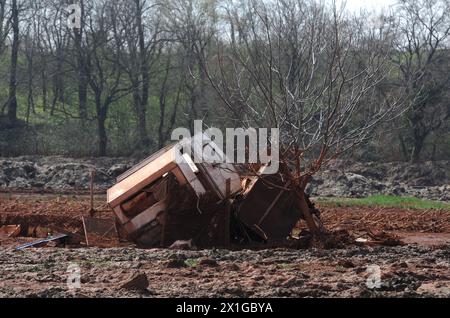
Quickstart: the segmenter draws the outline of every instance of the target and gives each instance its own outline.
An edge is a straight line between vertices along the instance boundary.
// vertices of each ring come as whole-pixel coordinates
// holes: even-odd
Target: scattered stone
[[[217,261],[212,259],[206,258],[202,259],[201,259],[199,263],[200,266],[211,267],[218,267],[219,265]]]
[[[134,290],[145,290],[149,287],[149,282],[147,277],[145,273],[139,273],[134,275],[127,281],[120,286],[121,289]]]
[[[343,259],[338,261],[338,265],[341,266],[345,268],[354,268],[355,266],[355,264],[349,260]]]
[[[180,259],[172,259],[166,262],[166,267],[169,268],[182,268],[187,267],[187,265],[184,260]]]
[[[176,250],[189,250],[193,248],[193,241],[192,239],[190,240],[179,240],[174,242],[169,248],[169,249]]]

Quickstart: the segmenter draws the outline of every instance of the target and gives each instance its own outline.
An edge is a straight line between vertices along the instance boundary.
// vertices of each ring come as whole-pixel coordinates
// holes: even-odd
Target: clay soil
[[[330,248],[289,249],[285,248],[250,250],[189,250],[180,251],[164,249],[142,250],[128,244],[119,244],[107,248],[89,247],[79,244],[63,247],[53,245],[33,248],[18,252],[13,247],[45,236],[50,232],[56,234],[62,231],[83,235],[82,216],[87,216],[90,206],[88,196],[68,196],[21,194],[0,194],[0,225],[21,224],[21,235],[15,238],[0,238],[0,297],[450,297],[450,211],[354,207],[320,207],[325,226],[331,231],[348,233],[353,238],[372,240],[373,233],[395,237],[405,244],[394,246],[385,246],[381,244],[351,244]],[[74,291],[67,288],[68,268],[72,264],[77,264],[81,271],[81,288]],[[127,289],[120,287],[136,274],[146,274],[149,284],[148,288]],[[111,213],[105,204],[105,198],[99,195],[95,198],[96,218],[111,219]],[[380,279],[374,278],[374,268],[380,268]]]

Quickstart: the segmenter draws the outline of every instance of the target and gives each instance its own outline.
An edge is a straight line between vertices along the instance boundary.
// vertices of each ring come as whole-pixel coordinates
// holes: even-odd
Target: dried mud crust
[[[450,297],[450,246],[435,248],[411,246],[396,247],[354,247],[336,250],[291,250],[281,249],[254,251],[246,250],[232,252],[227,250],[175,251],[158,249],[146,250],[125,248],[103,249],[94,248],[86,249],[31,249],[19,253],[0,247],[0,297]],[[81,289],[74,292],[67,289],[67,266],[77,263],[81,270]],[[130,290],[121,288],[130,276],[144,273],[150,285],[146,289]],[[369,266],[379,266],[381,274],[379,287],[372,289],[366,284],[370,275]]]

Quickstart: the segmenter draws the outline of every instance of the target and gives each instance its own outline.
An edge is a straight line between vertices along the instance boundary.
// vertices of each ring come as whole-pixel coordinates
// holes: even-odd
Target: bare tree
[[[87,55],[88,50],[85,43],[84,38],[84,32],[86,15],[85,0],[80,1],[81,14],[80,18],[81,28],[73,28],[74,43],[76,51],[76,60],[77,64],[76,67],[77,71],[78,89],[78,113],[83,127],[88,118],[88,102],[87,97],[88,92],[89,72],[87,69]]]
[[[401,140],[405,148],[409,153],[411,161],[415,162],[419,161],[427,137],[442,126],[450,117],[450,103],[444,101],[445,95],[450,86],[450,60],[448,42],[450,38],[450,3],[446,0],[400,0],[398,10],[398,33],[396,37],[396,49],[392,56],[392,60],[399,69],[397,81],[398,85],[406,90],[409,109],[405,117],[409,135]]]
[[[14,126],[17,120],[17,98],[16,94],[17,90],[17,68],[19,48],[19,6],[17,0],[11,0],[11,23],[13,35],[12,36],[11,58],[10,67],[9,93],[7,105],[9,125]]]
[[[158,14],[158,3],[145,0],[133,0],[131,6],[128,0],[120,2],[122,9],[119,19],[124,32],[121,36],[125,36],[126,40],[122,49],[121,64],[125,72],[126,72],[133,87],[132,95],[134,108],[136,116],[137,129],[139,137],[139,146],[143,148],[148,148],[150,141],[147,125],[147,113],[150,95],[151,75],[151,71],[161,52],[163,44],[163,40],[161,37],[160,17]]]
[[[99,143],[99,149],[98,153],[101,157],[106,155],[108,141],[106,127],[106,122],[110,106],[115,102],[127,95],[132,91],[132,87],[125,81],[124,76],[123,69],[120,65],[120,61],[121,47],[123,47],[124,36],[119,37],[117,33],[118,11],[117,1],[95,1],[93,8],[96,12],[90,16],[87,22],[87,32],[86,37],[87,45],[90,49],[88,56],[87,64],[89,72],[89,85],[93,93],[96,112]]]
[[[209,56],[212,50],[214,37],[216,33],[218,18],[216,10],[217,8],[217,1],[203,0],[170,0],[165,4],[163,12],[165,19],[165,24],[173,39],[180,44],[180,51],[182,55],[182,64],[181,73],[184,79],[184,92],[187,102],[187,108],[185,112],[189,115],[188,121],[192,127],[195,118],[208,118],[212,107],[208,103],[207,94],[208,96],[208,81],[205,70],[200,66],[204,63],[200,60]]]
[[[7,36],[8,38],[10,24],[10,20],[8,17],[8,13],[7,0],[0,0],[0,56],[2,56],[5,47],[5,43]]]
[[[261,1],[240,1],[238,6],[232,1],[226,8],[226,22],[231,36],[224,40],[216,59],[211,60],[204,66],[211,82],[220,96],[233,122],[239,123],[245,127],[271,127],[280,129],[282,147],[280,157],[291,182],[291,190],[295,193],[297,205],[312,232],[318,234],[318,227],[312,218],[305,194],[305,189],[312,177],[326,164],[344,152],[365,141],[377,125],[398,113],[399,104],[394,102],[388,92],[385,101],[373,101],[371,96],[389,72],[387,60],[390,49],[390,30],[382,28],[366,28],[367,22],[345,16],[344,11],[334,5],[328,7],[314,1],[293,0]]]
[[[171,132],[175,125],[179,108],[184,79],[181,77],[177,80],[179,68],[172,66],[172,60],[178,56],[173,53],[172,47],[169,47],[164,55],[166,61],[165,65],[161,60],[160,74],[162,74],[162,79],[159,90],[159,112],[158,137],[158,144],[159,148],[162,148],[167,140],[169,140]],[[171,115],[167,119],[166,115]],[[171,113],[170,113],[169,104],[171,108]],[[174,77],[174,73],[177,72]],[[173,98],[170,98],[171,94]]]

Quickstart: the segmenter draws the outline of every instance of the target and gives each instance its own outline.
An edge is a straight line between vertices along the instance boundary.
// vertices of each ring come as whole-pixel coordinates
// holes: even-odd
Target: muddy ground
[[[0,297],[450,297],[450,211],[368,208],[320,207],[325,225],[332,231],[347,231],[355,238],[368,238],[367,233],[384,231],[400,238],[406,244],[399,246],[365,245],[347,244],[330,248],[290,249],[285,248],[254,250],[176,250],[160,249],[142,250],[126,244],[120,247],[104,248],[79,246],[68,248],[54,246],[28,249],[18,252],[13,250],[17,245],[46,235],[48,230],[54,226],[82,234],[81,218],[89,209],[89,199],[84,196],[50,196],[3,194],[0,198],[0,224],[23,224],[21,237],[0,239]],[[72,290],[67,287],[68,267],[72,264],[78,265],[81,272],[81,289]],[[148,281],[133,289],[120,287],[135,275],[144,274]],[[99,218],[108,218],[112,215],[104,204],[104,197],[98,196],[95,203]]]
[[[18,253],[2,247],[0,257],[0,297],[210,297],[450,297],[450,247],[432,248],[413,246],[400,247],[378,247],[370,248],[354,247],[337,250],[288,250],[238,251],[233,252],[222,250],[193,251],[143,250],[127,248],[97,249],[45,249],[29,250]],[[66,284],[68,266],[74,263],[79,264],[81,271],[81,289],[71,293]],[[148,288],[135,290],[119,288],[132,274],[145,273],[149,282]],[[369,266],[379,266],[381,271],[380,284],[376,289],[367,288],[367,280],[372,273]]]

